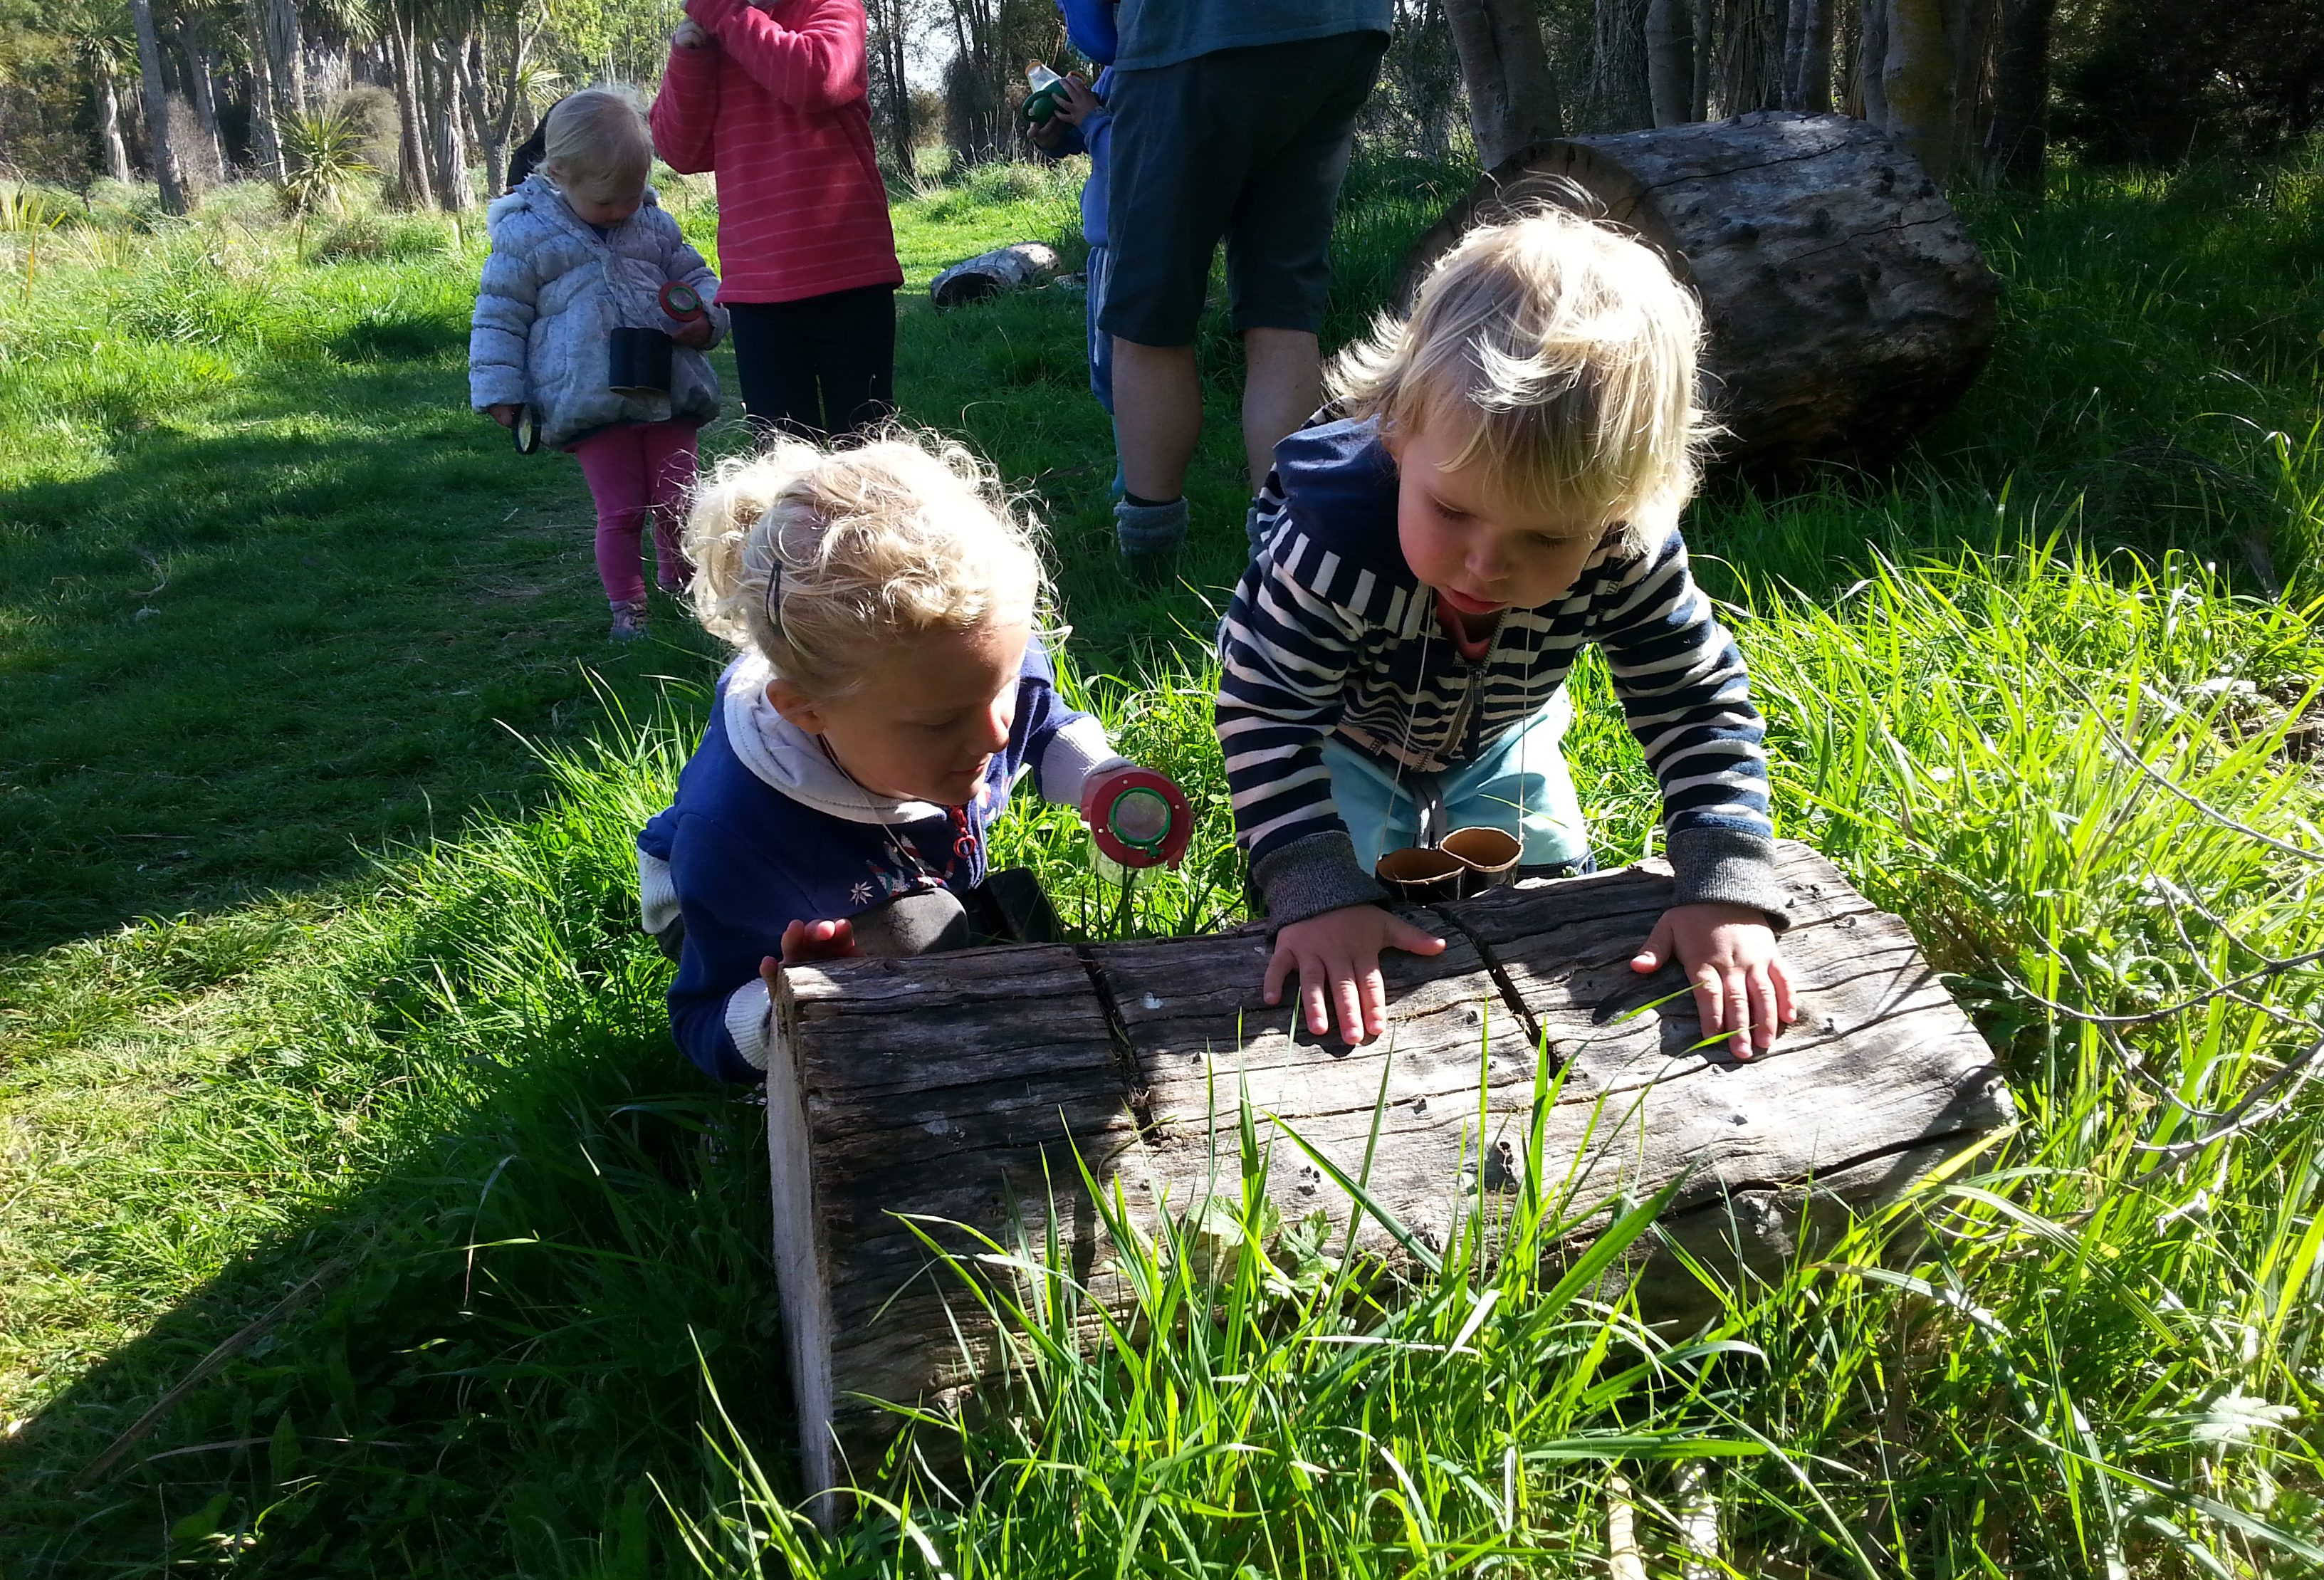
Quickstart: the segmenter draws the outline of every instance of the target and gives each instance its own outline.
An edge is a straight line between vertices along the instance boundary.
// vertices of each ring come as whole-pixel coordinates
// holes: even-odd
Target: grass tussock
[[[1304,1228],[1265,1220],[1250,1177],[1290,1160],[1225,1157],[1212,1202],[1127,1247],[1134,1307],[1093,1356],[1065,1341],[1087,1295],[1001,1244],[1019,1277],[959,1287],[1009,1307],[1015,1391],[968,1433],[932,1423],[860,1520],[821,1537],[788,1486],[756,1110],[700,1086],[666,1041],[660,956],[634,931],[632,844],[697,734],[713,655],[668,620],[649,661],[604,649],[571,470],[516,464],[460,406],[459,333],[482,237],[434,217],[57,224],[0,232],[16,281],[0,304],[0,879],[10,897],[0,980],[0,1559],[14,1574],[470,1574],[1606,1573],[1625,1525],[1648,1569],[1761,1575],[2290,1577],[2324,1566],[2315,1345],[2319,1300],[2318,865],[2318,351],[2284,309],[2324,283],[2324,171],[2299,162],[2266,171],[2065,179],[2039,208],[1975,199],[1969,217],[2012,289],[1995,368],[1895,476],[1704,500],[1688,531],[1743,642],[1769,723],[1779,828],[1826,849],[1950,972],[2011,1078],[2024,1123],[1812,1262],[1720,1286],[1720,1319],[1690,1336],[1641,1329],[1621,1289],[1528,1251],[1597,1221],[1605,1263],[1652,1238],[1646,1216],[1536,1179],[1393,1291]],[[1137,755],[1180,776],[1202,819],[1186,868],[1123,902],[1065,814],[1020,806],[997,837],[1089,935],[1207,928],[1240,913],[1203,639],[1241,542],[1231,423],[1213,423],[1198,462],[1191,587],[1151,598],[1120,589],[1105,562],[1106,424],[1082,388],[1079,298],[1055,290],[937,317],[907,302],[899,381],[915,418],[976,442],[1041,514],[1056,549],[1075,686]],[[976,173],[899,200],[899,239],[915,283],[960,255],[1072,225],[1074,170]],[[1358,325],[1461,174],[1394,163],[1359,171],[1335,245],[1334,338]],[[1653,792],[1600,669],[1582,669],[1570,755],[1605,858],[1650,846]],[[107,1461],[140,1412],[228,1340],[239,1347]],[[1215,321],[1203,342],[1215,388],[1234,382],[1233,345]],[[671,206],[705,242],[715,217],[684,189]]]

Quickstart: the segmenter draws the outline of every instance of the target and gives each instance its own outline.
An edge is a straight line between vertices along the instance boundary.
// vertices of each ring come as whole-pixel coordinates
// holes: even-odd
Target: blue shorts
[[[1427,818],[1431,845],[1455,828],[1475,826],[1497,827],[1518,836],[1524,842],[1522,865],[1568,865],[1586,870],[1590,857],[1586,827],[1559,744],[1572,719],[1572,702],[1563,688],[1544,708],[1492,744],[1477,760],[1433,774],[1421,773],[1361,752],[1334,735],[1322,747],[1335,806],[1353,841],[1357,860],[1369,873],[1385,852],[1422,844],[1422,821]]]

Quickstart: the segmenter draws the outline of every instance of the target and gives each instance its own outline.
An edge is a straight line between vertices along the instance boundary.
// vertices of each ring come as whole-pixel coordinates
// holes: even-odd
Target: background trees
[[[2265,146],[2314,130],[2324,115],[2324,9],[2308,0],[2188,6],[2180,0],[1397,0],[1397,27],[1363,129],[1370,144],[1442,162],[1471,148],[1488,166],[1537,139],[1783,108],[1856,115],[1885,127],[1941,177],[2034,186],[2052,141],[2099,162],[2164,162],[2218,149]],[[460,209],[501,189],[509,151],[564,85],[615,79],[651,89],[665,58],[671,0],[0,0],[0,172],[78,187],[96,178],[153,180],[175,207],[229,174],[287,180],[286,126],[357,94],[356,120],[392,109],[372,152],[395,200]],[[936,143],[957,164],[1026,154],[1016,119],[1028,61],[1074,67],[1051,0],[863,0],[871,38],[871,100],[882,163],[903,173]]]

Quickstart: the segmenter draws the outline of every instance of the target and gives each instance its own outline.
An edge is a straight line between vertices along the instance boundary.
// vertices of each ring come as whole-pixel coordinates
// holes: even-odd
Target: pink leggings
[[[696,467],[696,434],[693,425],[674,421],[613,427],[600,431],[572,446],[592,493],[597,517],[595,545],[597,568],[609,602],[618,605],[641,602],[646,594],[640,559],[643,519],[650,507],[654,513],[658,579],[667,590],[683,587],[692,573],[680,545],[680,533]]]

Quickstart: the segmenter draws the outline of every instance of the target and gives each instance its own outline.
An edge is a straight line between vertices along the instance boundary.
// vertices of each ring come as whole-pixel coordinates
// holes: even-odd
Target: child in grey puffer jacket
[[[702,352],[726,332],[726,312],[710,302],[719,282],[646,184],[652,151],[644,119],[633,102],[613,89],[590,89],[567,97],[549,115],[543,166],[488,211],[493,251],[484,268],[471,327],[471,395],[474,407],[511,427],[529,407],[544,441],[576,453],[596,503],[596,563],[612,609],[616,640],[642,634],[648,605],[639,557],[645,514],[654,512],[658,580],[667,592],[681,592],[691,576],[678,541],[696,471],[696,430],[720,411],[719,383]],[[610,387],[610,358],[615,328],[661,330],[674,341],[667,393]],[[665,311],[660,293],[672,282],[690,287],[706,306],[702,316],[683,321]]]

